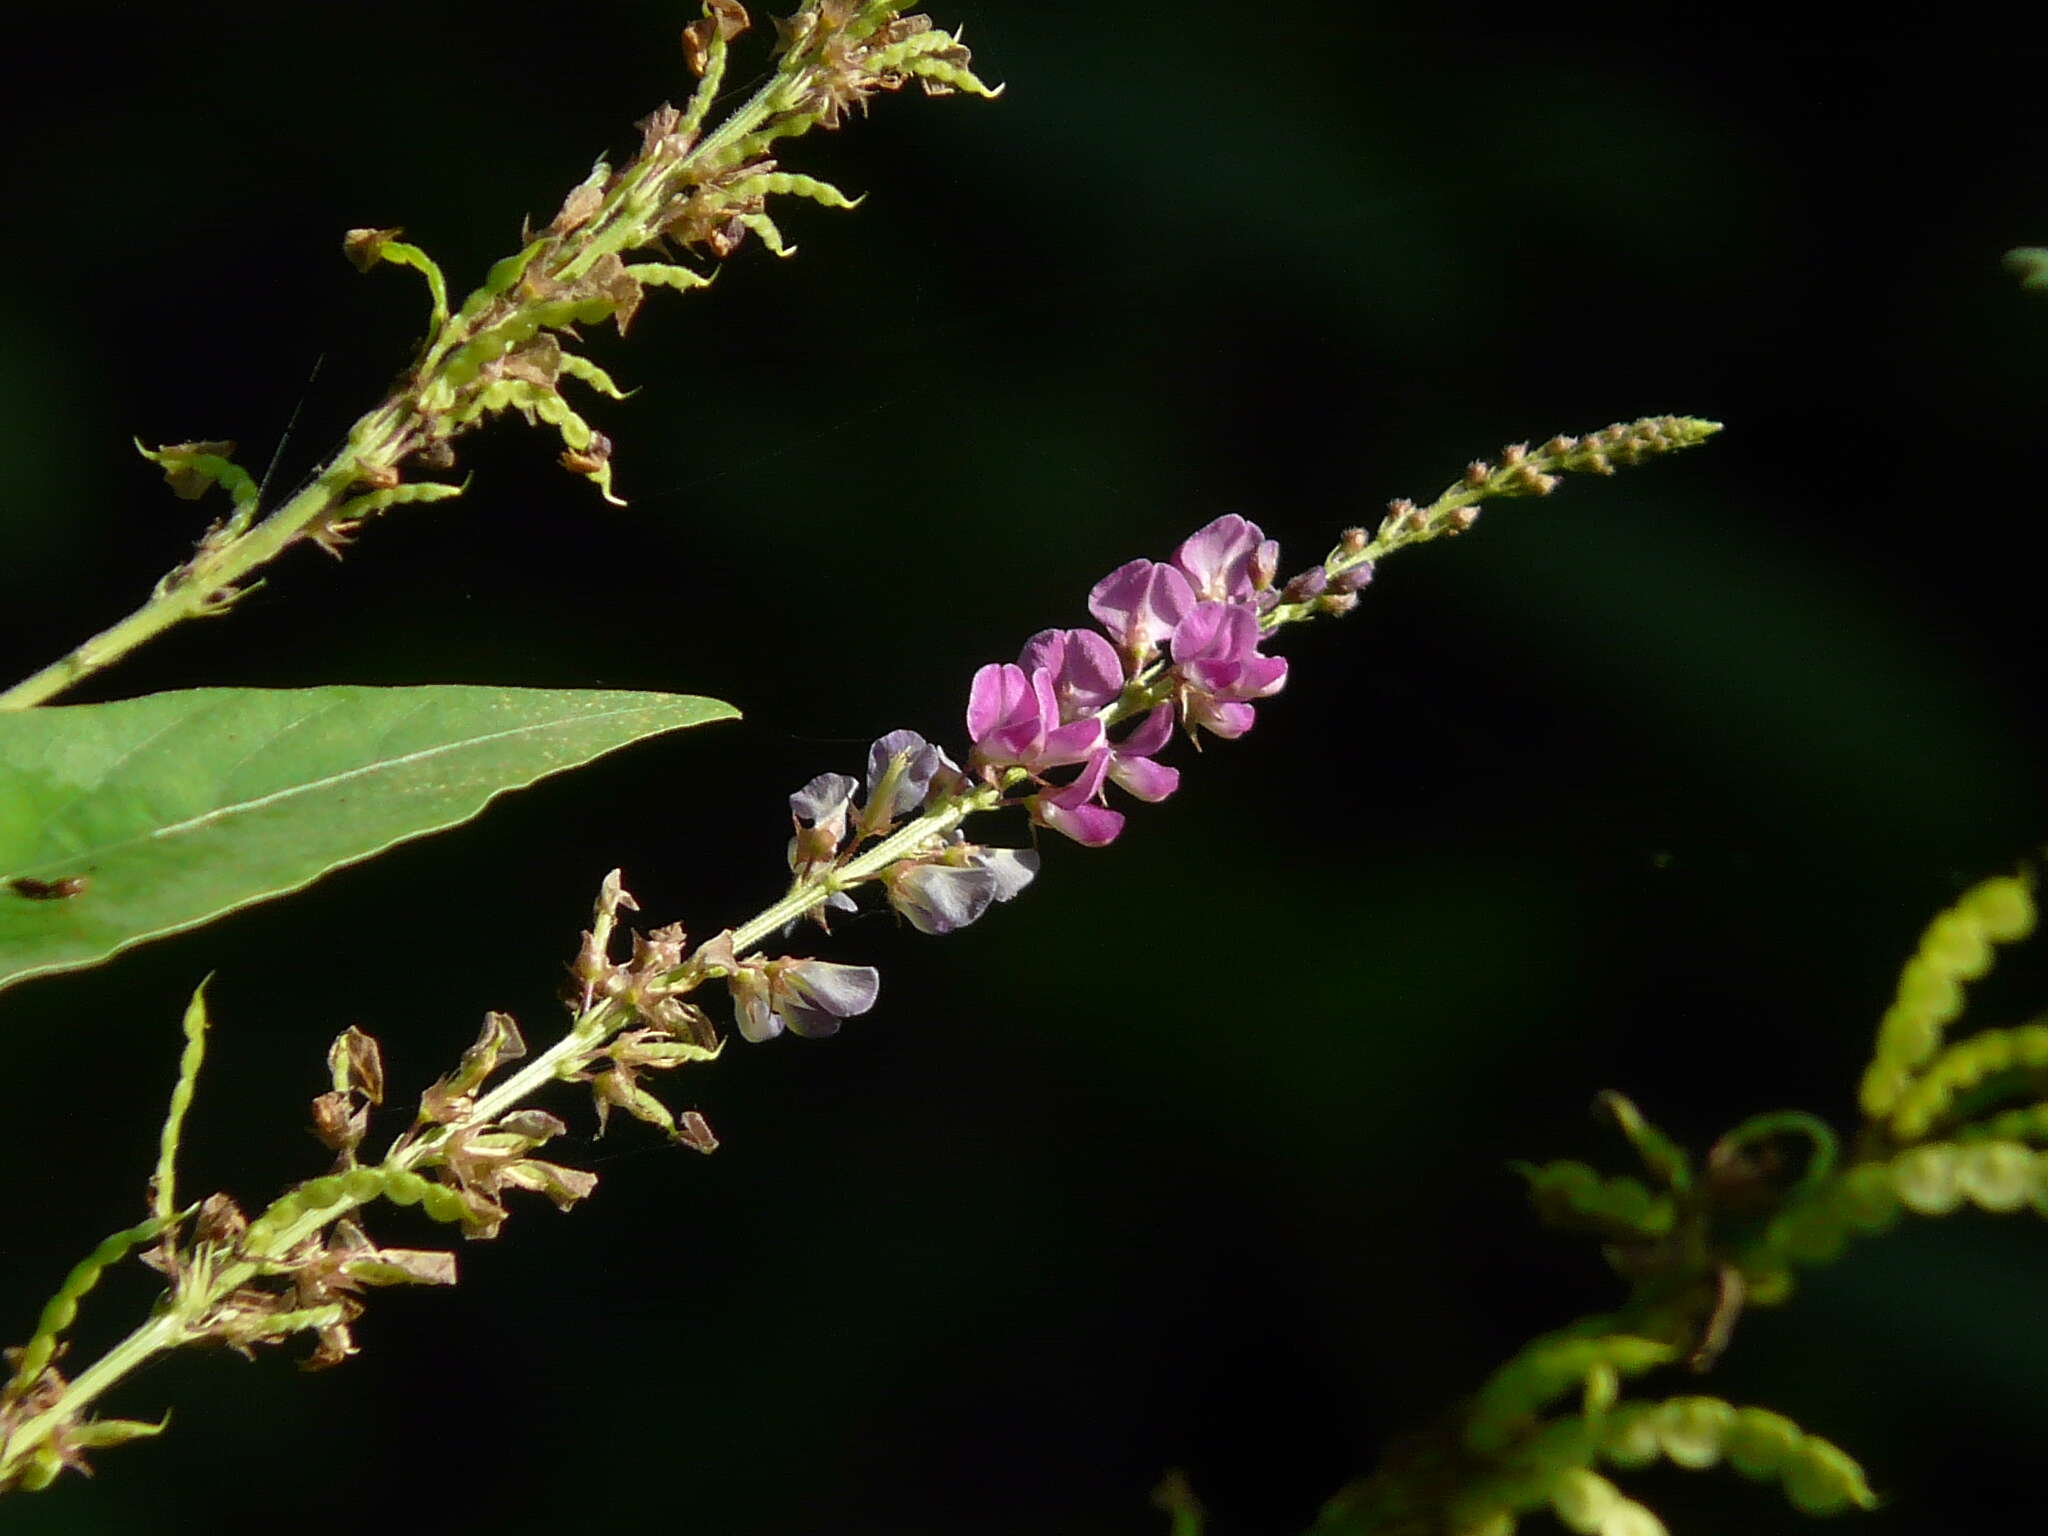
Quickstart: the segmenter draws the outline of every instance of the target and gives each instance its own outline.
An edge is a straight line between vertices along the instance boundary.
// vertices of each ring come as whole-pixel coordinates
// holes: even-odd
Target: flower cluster
[[[1028,640],[1016,663],[986,664],[974,677],[966,719],[973,746],[968,772],[989,784],[1018,769],[1039,788],[1025,798],[1034,821],[1088,846],[1105,846],[1121,833],[1124,817],[1103,802],[1110,781],[1142,801],[1162,801],[1178,787],[1178,771],[1153,760],[1171,737],[1176,716],[1191,736],[1198,728],[1225,739],[1240,736],[1254,724],[1254,700],[1274,695],[1286,682],[1287,662],[1260,654],[1261,615],[1274,606],[1278,545],[1240,515],[1221,516],[1183,542],[1169,561],[1131,560],[1096,584],[1089,595],[1089,610],[1107,634],[1090,629],[1046,630]],[[1111,738],[1109,727],[1139,713],[1143,717],[1121,737]]]
[[[699,975],[726,978],[743,1035],[761,1040],[783,1031],[823,1036],[873,1004],[879,986],[874,970],[813,961],[740,959],[758,938],[807,916],[824,928],[831,911],[855,911],[854,888],[877,883],[896,913],[924,933],[948,934],[1022,891],[1039,868],[1036,852],[983,846],[962,836],[961,823],[984,811],[1022,805],[1033,823],[1095,848],[1118,838],[1126,818],[1106,803],[1110,783],[1142,802],[1161,802],[1179,788],[1179,770],[1156,760],[1176,730],[1234,740],[1255,724],[1257,703],[1284,687],[1289,664],[1260,650],[1268,634],[1289,623],[1351,611],[1385,553],[1470,529],[1485,498],[1548,493],[1565,472],[1599,472],[1703,440],[1716,425],[1686,418],[1650,418],[1593,434],[1504,450],[1499,467],[1479,462],[1426,508],[1397,500],[1375,535],[1349,528],[1326,559],[1278,583],[1279,545],[1241,515],[1220,516],[1184,540],[1167,561],[1132,560],[1106,575],[1089,592],[1088,607],[1099,628],[1046,629],[1029,638],[1014,662],[984,664],[974,674],[965,715],[971,746],[965,769],[914,731],[894,731],[871,745],[865,783],[838,772],[818,775],[791,797],[790,893],[760,918],[698,952]]]
[[[1037,853],[970,842],[958,828],[972,813],[1021,804],[1034,821],[1088,846],[1104,846],[1120,835],[1125,817],[1103,803],[1108,783],[1148,803],[1163,800],[1179,787],[1179,770],[1155,760],[1176,727],[1235,739],[1255,722],[1254,702],[1283,687],[1288,664],[1258,650],[1269,627],[1294,615],[1272,612],[1279,604],[1350,604],[1371,573],[1365,564],[1329,579],[1321,566],[1275,590],[1278,545],[1243,517],[1228,514],[1183,541],[1169,562],[1130,561],[1095,585],[1088,606],[1103,629],[1047,629],[1027,640],[1016,663],[987,664],[975,673],[965,719],[973,745],[966,769],[915,731],[893,730],[870,745],[865,781],[840,773],[821,773],[789,797],[791,893],[776,911],[776,925],[807,916],[825,928],[831,913],[856,911],[855,887],[879,884],[891,908],[920,932],[946,935],[1020,893],[1037,874]],[[727,932],[696,952],[696,976],[724,978],[742,1036],[760,1042],[783,1032],[822,1037],[874,1004],[880,985],[875,969],[813,960],[744,957],[756,934]]]

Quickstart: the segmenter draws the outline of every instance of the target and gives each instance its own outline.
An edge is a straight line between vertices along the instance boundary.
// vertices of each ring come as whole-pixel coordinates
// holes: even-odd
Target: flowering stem
[[[404,423],[404,401],[396,395],[359,419],[341,450],[319,471],[312,484],[270,515],[227,542],[209,550],[204,543],[192,559],[158,580],[150,598],[139,609],[1,694],[0,709],[23,709],[41,704],[187,619],[224,612],[243,588],[241,583],[344,504],[351,487],[395,471],[396,463],[417,446]]]
[[[687,994],[784,927],[827,905],[836,894],[880,877],[900,861],[928,856],[971,816],[1012,805],[1011,791],[1040,782],[1026,765],[981,768],[982,779],[937,795],[926,809],[848,860],[806,873],[786,895],[731,931],[719,962],[691,958],[658,977],[659,990],[586,998],[566,1034],[474,1101],[400,1136],[379,1165],[300,1184],[254,1220],[231,1250],[195,1243],[154,1315],[10,1431],[0,1446],[0,1489],[20,1483],[66,1445],[61,1436],[103,1392],[160,1352],[218,1336],[216,1312],[250,1281],[290,1269],[301,1246],[350,1213],[393,1190],[400,1175],[420,1185],[419,1170],[445,1164],[456,1133],[488,1128],[551,1081],[594,1077],[613,1038],[640,1020],[649,994],[666,1001]],[[1327,586],[1303,600],[1280,599],[1259,615],[1263,630],[1348,610],[1362,581],[1338,582],[1394,550],[1468,528],[1478,503],[1490,497],[1546,493],[1565,471],[1608,472],[1609,465],[1703,441],[1718,425],[1686,418],[1656,418],[1607,429],[1586,439],[1554,439],[1535,454],[1510,448],[1499,467],[1475,463],[1461,481],[1424,509],[1396,501],[1373,539],[1353,529],[1320,567]],[[1097,715],[1106,727],[1155,709],[1187,688],[1172,663],[1162,658],[1139,671]],[[609,945],[618,894],[610,881],[592,935],[600,955]],[[890,804],[903,764],[870,781],[870,804]],[[274,1315],[286,1330],[314,1326],[315,1308]],[[169,1202],[169,1174],[162,1173],[160,1204]]]
[[[666,107],[649,119],[640,155],[615,174],[603,166],[571,194],[552,224],[491,274],[451,316],[441,274],[424,252],[396,241],[397,230],[352,230],[345,249],[364,270],[382,260],[419,268],[433,292],[433,325],[414,365],[387,398],[357,421],[342,446],[299,494],[257,521],[257,489],[216,444],[191,444],[147,454],[162,465],[230,488],[238,508],[203,536],[193,557],[160,579],[141,608],[0,694],[0,711],[39,706],[187,619],[226,612],[255,573],[295,542],[310,537],[335,554],[361,521],[396,504],[459,496],[459,484],[405,480],[404,463],[453,463],[447,444],[494,413],[514,408],[557,427],[565,444],[564,464],[591,479],[610,500],[609,441],[591,428],[558,391],[563,374],[619,398],[603,369],[564,352],[556,336],[573,337],[572,326],[612,319],[623,333],[647,286],[703,287],[710,279],[688,268],[656,262],[622,266],[623,252],[700,243],[723,257],[751,230],[778,252],[787,250],[763,209],[770,190],[848,208],[854,201],[812,178],[776,173],[764,154],[776,140],[837,124],[842,104],[918,79],[928,89],[996,95],[969,71],[967,50],[920,19],[900,17],[907,0],[868,0],[830,6],[811,0],[789,22],[788,42],[765,83],[709,135],[696,134],[723,74],[727,38],[748,24],[738,5],[721,2],[685,34],[711,55],[686,118]],[[908,56],[890,46],[911,34],[928,40]]]

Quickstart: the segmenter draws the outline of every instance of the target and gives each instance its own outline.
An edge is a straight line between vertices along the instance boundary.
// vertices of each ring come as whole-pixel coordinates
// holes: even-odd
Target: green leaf
[[[163,693],[121,702],[0,713],[0,988],[33,976],[95,964],[124,949],[292,890],[397,844],[471,819],[493,798],[652,735],[738,716],[735,708],[713,699],[645,692],[534,690],[470,686],[386,688],[338,686],[300,690],[208,689]]]

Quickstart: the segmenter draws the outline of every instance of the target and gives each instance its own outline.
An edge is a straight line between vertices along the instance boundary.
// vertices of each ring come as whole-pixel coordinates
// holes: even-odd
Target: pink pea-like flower
[[[1181,543],[1171,563],[1185,577],[1198,601],[1255,604],[1258,594],[1270,587],[1278,561],[1278,542],[1264,539],[1260,528],[1237,514],[1227,514],[1213,521]]]
[[[1016,664],[988,664],[978,670],[972,682],[966,721],[973,748],[971,769],[1021,766],[1032,772],[1085,760],[1102,747],[1104,731],[1100,719],[1089,717],[1062,725],[1050,673],[1041,667],[1028,674]]]
[[[1051,675],[1061,721],[1070,722],[1101,710],[1120,696],[1125,682],[1124,669],[1113,646],[1096,631],[1085,629],[1047,629],[1027,640],[1018,663],[1028,674],[1042,668]]]
[[[1100,622],[1135,669],[1144,665],[1196,603],[1195,593],[1186,576],[1172,566],[1142,559],[1131,561],[1096,583],[1088,599],[1089,612]]]

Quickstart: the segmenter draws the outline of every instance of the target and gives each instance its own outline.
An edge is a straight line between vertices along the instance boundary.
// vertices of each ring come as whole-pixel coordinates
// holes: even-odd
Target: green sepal
[[[495,263],[488,271],[482,284],[464,298],[458,318],[465,321],[474,319],[518,283],[533,260],[548,243],[544,237],[532,241],[518,252]]]
[[[961,47],[951,34],[934,30],[916,35],[871,54],[863,63],[863,69],[877,75],[907,74],[924,82],[929,92],[933,87],[993,99],[1001,94],[1001,87],[992,88],[982,81],[969,68],[944,55]]]
[[[610,1108],[615,1106],[624,1109],[638,1119],[653,1125],[672,1139],[677,1135],[674,1114],[653,1094],[637,1085],[626,1072],[614,1070],[593,1078],[593,1095],[599,1121],[599,1135],[604,1133]]]
[[[468,484],[466,480],[460,484],[426,481],[408,483],[352,498],[336,509],[334,520],[341,523],[359,521],[397,505],[435,502],[456,498],[463,494]]]
[[[637,263],[624,266],[625,275],[644,286],[668,287],[680,291],[687,291],[711,286],[712,277],[682,266],[668,263]]]
[[[143,457],[161,468],[173,493],[182,500],[197,500],[209,486],[217,485],[230,496],[234,509],[229,526],[237,531],[253,518],[260,491],[255,479],[229,457],[235,446],[232,442],[184,443],[151,449],[137,439],[134,446]]]
[[[396,239],[397,230],[361,230],[351,230],[344,242],[345,251],[359,271],[366,272],[381,262],[410,267],[420,272],[430,290],[431,318],[427,343],[430,347],[439,338],[449,319],[448,294],[445,279],[437,263],[419,247]]]
[[[621,390],[608,372],[588,358],[564,351],[559,356],[559,371],[576,379],[595,390],[615,400],[626,400],[629,392]]]
[[[89,1419],[72,1427],[66,1434],[67,1442],[80,1449],[103,1449],[159,1435],[169,1427],[170,1417],[168,1411],[161,1420],[153,1422],[122,1419]]]
[[[774,195],[800,196],[831,208],[854,209],[864,201],[866,197],[850,198],[832,184],[806,175],[778,171],[749,176],[735,183],[729,190],[735,196]]]
[[[737,215],[737,220],[742,226],[755,234],[773,255],[783,258],[794,256],[797,247],[787,244],[778,226],[768,214],[758,212]]]

